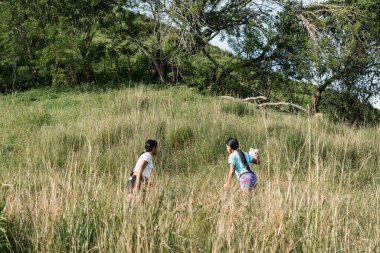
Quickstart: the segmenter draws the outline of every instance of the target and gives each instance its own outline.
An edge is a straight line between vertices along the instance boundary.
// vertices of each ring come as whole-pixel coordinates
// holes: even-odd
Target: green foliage
[[[63,151],[64,150],[71,150],[77,152],[86,144],[86,139],[84,135],[79,133],[63,133],[61,137],[60,135],[60,145]]]
[[[46,113],[42,113],[44,114],[31,115],[33,116],[29,119],[28,120],[27,124],[31,126],[32,127],[40,128],[45,125],[51,125],[53,121],[53,117],[50,114]]]
[[[167,85],[183,84],[196,88],[205,94],[221,94],[243,97],[263,95],[275,102],[280,101],[290,102],[313,109],[315,87],[312,83],[317,81],[319,90],[323,92],[328,86],[361,100],[364,105],[380,92],[378,82],[379,70],[378,66],[379,52],[376,44],[379,32],[378,19],[379,4],[375,1],[346,1],[338,4],[326,3],[322,5],[302,4],[296,1],[272,1],[273,8],[261,7],[248,1],[135,1],[99,0],[66,2],[37,0],[32,3],[17,0],[0,4],[0,49],[2,56],[0,60],[0,93],[8,93],[45,86],[75,88],[84,91],[104,90],[140,82]],[[343,115],[339,110],[330,113],[342,119],[351,114],[350,121],[377,123],[376,112],[367,113],[363,119],[361,110],[352,108]],[[234,53],[226,52],[208,44],[216,34],[220,34],[222,39],[228,42]],[[31,124],[38,127],[54,124],[54,116],[43,115]],[[140,109],[149,110],[152,105],[142,99]],[[235,108],[230,110],[242,115],[244,110]],[[30,96],[30,104],[36,101]]]
[[[248,104],[240,102],[235,102],[237,103],[232,103],[224,104],[221,106],[221,110],[222,112],[235,114],[239,116],[250,115],[254,114],[254,111]]]
[[[16,149],[15,145],[11,144],[1,144],[0,154],[1,156],[5,156],[10,154],[14,152]]]
[[[185,148],[192,143],[194,136],[194,132],[192,128],[188,127],[181,127],[177,129],[176,129],[168,134],[168,137],[166,138],[166,142],[169,148],[173,149],[175,152],[175,150],[179,150]]]
[[[246,25],[236,27],[228,33],[232,37],[229,41],[231,46],[245,62],[236,73],[242,73],[240,78],[247,86],[259,91],[273,101],[287,101],[302,105],[318,112],[320,101],[325,99],[323,93],[328,86],[363,102],[363,106],[379,94],[379,68],[377,63],[379,58],[379,47],[373,46],[378,40],[379,31],[378,20],[378,4],[373,1],[345,1],[337,3],[329,2],[321,5],[310,3],[306,4],[296,1],[287,1],[278,4],[281,11],[271,18],[271,12],[267,10],[268,15],[258,20],[254,19]],[[360,109],[347,107],[355,121],[363,123],[363,118],[358,116]],[[311,83],[317,84],[315,89]],[[339,115],[341,121],[344,115]],[[335,113],[340,114],[337,109]]]
[[[332,90],[328,90],[325,94],[323,99],[321,102],[321,110],[327,114],[331,120],[336,122],[343,121],[347,123],[352,124],[377,125],[380,121],[380,110],[373,108],[373,106],[362,102],[352,95],[344,92],[339,92]]]
[[[290,158],[295,160],[298,159],[296,158],[301,159],[302,155],[302,152],[305,148],[307,144],[306,141],[305,135],[302,130],[296,129],[292,130],[288,129],[282,129],[288,132],[289,133],[284,136],[284,142],[286,146],[286,153],[289,157]],[[298,172],[301,173],[303,172]]]
[[[118,126],[111,126],[101,131],[101,132],[96,139],[95,137],[94,144],[98,146],[99,146],[101,150],[105,150],[110,149],[115,146],[125,143],[133,136],[133,129],[129,126],[120,125]]]
[[[0,92],[6,92],[48,85],[63,86],[69,86],[86,81],[90,82],[96,80],[93,63],[101,62],[105,64],[103,55],[104,43],[96,43],[95,36],[104,26],[103,21],[107,15],[110,15],[117,2],[112,0],[78,1],[70,3],[63,3],[59,1],[45,2],[47,1],[36,1],[31,4],[19,1],[8,2],[0,5],[0,19],[2,24],[0,30],[3,35],[0,39],[0,48],[4,49],[0,67],[0,72],[3,81],[0,85]]]
[[[142,110],[148,110],[150,105],[149,100],[150,99],[144,98],[140,100],[139,103],[139,109]]]
[[[159,122],[156,126],[156,130],[155,135],[156,137],[159,141],[164,140],[166,139],[167,133],[167,126],[165,122]]]
[[[8,247],[7,232],[7,220],[4,214],[4,210],[5,204],[4,206],[3,202],[0,202],[0,250],[1,252],[5,252],[6,251]],[[2,199],[1,201],[3,201]]]

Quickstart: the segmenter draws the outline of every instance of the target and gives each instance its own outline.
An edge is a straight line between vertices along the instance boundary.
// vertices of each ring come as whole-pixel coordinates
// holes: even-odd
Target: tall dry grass
[[[0,181],[10,186],[2,194],[7,222],[7,249],[11,252],[336,252],[378,252],[380,248],[380,175],[379,171],[380,135],[378,129],[364,128],[357,129],[330,123],[324,120],[257,110],[248,105],[201,96],[186,88],[173,88],[165,90],[155,90],[142,87],[94,94],[78,93],[58,93],[40,90],[0,98],[0,105],[3,109],[0,113]],[[226,193],[222,188],[227,171],[224,142],[230,135],[240,139],[244,148],[255,146],[261,149],[262,165],[254,167],[259,179],[259,186],[252,194],[243,195],[235,189]],[[158,138],[161,152],[155,161],[155,173],[146,198],[128,199],[124,184],[144,142],[147,138]]]

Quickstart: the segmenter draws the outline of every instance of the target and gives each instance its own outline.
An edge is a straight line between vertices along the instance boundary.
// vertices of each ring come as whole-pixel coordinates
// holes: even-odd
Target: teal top
[[[250,172],[246,167],[243,162],[240,156],[238,151],[235,151],[231,153],[228,158],[228,163],[230,164],[234,164],[235,168],[235,173],[238,179],[241,175],[245,173]],[[252,161],[253,163],[253,158],[250,154],[243,151],[242,151],[245,156],[247,163],[253,173],[253,171],[251,165]]]

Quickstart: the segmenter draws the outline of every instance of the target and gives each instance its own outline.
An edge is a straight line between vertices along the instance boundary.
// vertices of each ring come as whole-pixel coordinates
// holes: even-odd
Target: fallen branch
[[[239,99],[234,97],[228,96],[219,96],[220,98],[230,100],[239,100]]]
[[[271,103],[267,102],[269,103],[256,104],[257,107],[259,108],[263,108],[269,106],[287,106],[292,107],[304,112],[306,112],[308,111],[304,108],[298,105],[292,103],[284,102],[277,102]],[[256,103],[256,100],[268,100],[268,98],[264,96],[250,97],[243,99],[241,99],[229,96],[219,96],[220,98],[228,100],[236,100],[244,102],[252,102],[252,101]]]
[[[250,102],[254,101],[255,102],[257,100],[268,100],[268,98],[264,96],[258,96],[256,97],[250,97],[242,99],[244,101]]]
[[[258,107],[262,107],[273,106],[285,105],[288,106],[293,107],[302,111],[307,112],[307,110],[300,106],[292,103],[284,102],[278,102],[276,103],[265,103],[258,105]]]
[[[238,100],[246,102],[256,102],[256,100],[268,100],[268,98],[264,96],[250,97],[242,99],[237,98],[229,96],[219,96],[220,98],[230,100]]]

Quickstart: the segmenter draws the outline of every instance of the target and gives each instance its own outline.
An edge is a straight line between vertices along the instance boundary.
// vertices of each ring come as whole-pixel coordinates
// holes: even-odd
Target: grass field
[[[380,252],[380,128],[354,128],[330,123],[324,119],[316,119],[255,109],[253,105],[221,100],[213,97],[200,95],[190,89],[179,87],[157,90],[146,86],[115,91],[89,93],[40,90],[0,97],[0,159],[1,205],[5,206],[0,221],[0,251],[15,252]],[[259,179],[258,188],[248,197],[235,190],[226,193],[222,188],[228,171],[225,140],[232,136],[241,140],[243,148],[256,147],[260,149],[262,165],[254,167]],[[145,201],[129,200],[124,186],[130,171],[148,137],[159,140],[159,154],[156,160],[152,184]],[[234,188],[239,188],[234,177]]]

